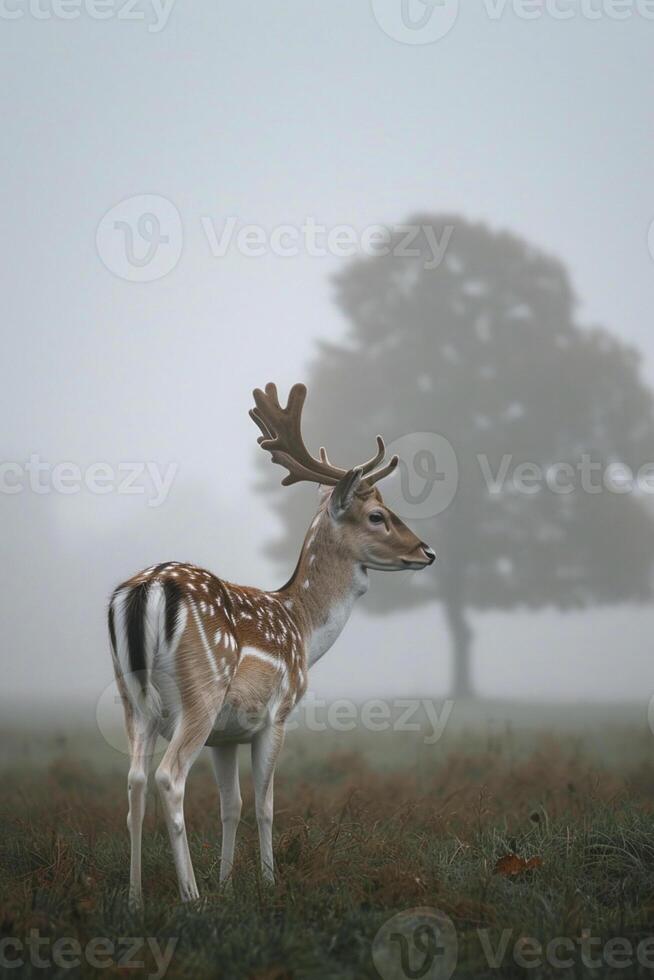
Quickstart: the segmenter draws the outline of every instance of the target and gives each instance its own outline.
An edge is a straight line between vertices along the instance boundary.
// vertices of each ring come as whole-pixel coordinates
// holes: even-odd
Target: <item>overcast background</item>
[[[510,6],[494,20],[481,4],[467,4],[446,36],[430,44],[409,44],[388,35],[368,1],[195,3],[177,0],[161,30],[148,3],[133,9],[145,19],[127,20],[110,6],[108,19],[98,20],[82,7],[75,19],[63,20],[47,0],[37,8],[7,0],[0,18],[3,142],[0,166],[3,224],[0,260],[3,270],[2,459],[23,464],[33,452],[51,464],[150,461],[179,467],[164,505],[148,507],[148,494],[2,493],[2,696],[90,703],[111,679],[104,613],[112,586],[146,564],[169,559],[193,560],[234,581],[273,587],[289,574],[264,555],[280,526],[269,499],[258,491],[256,429],[247,416],[252,388],[273,379],[283,388],[304,377],[318,341],[342,339],[348,325],[332,300],[332,279],[350,260],[334,256],[246,256],[232,245],[223,257],[213,256],[205,225],[210,221],[219,236],[227,218],[263,227],[348,224],[360,233],[371,224],[397,225],[416,212],[454,213],[517,234],[563,262],[572,278],[581,322],[599,323],[644,353],[644,378],[654,384],[654,267],[647,236],[654,215],[652,47],[654,24],[633,9],[623,22],[604,11],[593,21],[572,3],[573,17],[524,20]],[[649,701],[653,678],[650,652],[654,609],[622,606],[583,613],[491,613],[472,617],[477,634],[473,665],[476,689],[486,697]],[[366,614],[364,599],[337,645],[313,673],[316,695],[446,694],[450,675],[449,642],[437,607],[414,609],[381,620]],[[149,282],[127,281],[116,268],[100,223],[110,208],[139,195],[160,195],[176,207],[182,223],[169,245],[176,262],[168,274]],[[269,466],[271,485],[283,474]]]

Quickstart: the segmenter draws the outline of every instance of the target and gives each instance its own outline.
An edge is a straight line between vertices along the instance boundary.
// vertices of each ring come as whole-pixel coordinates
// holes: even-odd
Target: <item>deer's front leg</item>
[[[211,755],[219,790],[222,826],[222,839],[220,873],[221,884],[228,878],[232,871],[237,830],[240,819],[242,804],[239,783],[238,760],[238,744],[211,747]]]
[[[262,874],[270,883],[274,882],[274,866],[272,840],[273,806],[273,781],[275,764],[283,742],[284,728],[282,724],[273,724],[256,735],[252,742],[252,766],[255,796],[256,815],[259,833]]]

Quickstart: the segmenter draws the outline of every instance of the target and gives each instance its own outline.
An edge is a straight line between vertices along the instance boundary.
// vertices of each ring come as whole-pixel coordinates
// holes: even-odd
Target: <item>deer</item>
[[[131,845],[129,903],[132,909],[142,908],[141,851],[147,781],[157,735],[169,743],[154,774],[173,854],[181,901],[199,898],[183,814],[187,775],[203,747],[209,748],[219,793],[222,837],[219,877],[221,885],[230,882],[242,805],[238,769],[238,745],[250,744],[261,873],[266,882],[274,883],[273,828],[273,780],[287,719],[306,691],[308,670],[320,660],[342,632],[356,600],[368,590],[368,571],[420,570],[434,563],[435,553],[386,506],[376,485],[398,466],[397,455],[382,466],[386,453],[384,440],[377,435],[377,451],[370,460],[346,470],[331,463],[323,447],[316,459],[305,446],[301,431],[301,416],[308,389],[300,383],[291,388],[286,407],[281,406],[275,384],[253,391],[255,406],[249,413],[261,432],[257,442],[287,472],[281,484],[316,483],[321,491],[319,508],[305,536],[295,570],[287,583],[274,592],[233,584],[194,564],[167,561],[139,572],[113,590],[108,609],[108,629],[115,677],[123,707],[130,755],[127,823]]]

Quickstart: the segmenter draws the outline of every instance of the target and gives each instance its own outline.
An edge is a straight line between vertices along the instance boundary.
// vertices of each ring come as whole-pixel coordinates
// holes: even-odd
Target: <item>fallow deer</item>
[[[222,828],[221,883],[230,876],[241,809],[237,756],[239,743],[250,743],[263,877],[273,880],[273,775],[288,715],[306,691],[308,670],[333,644],[346,623],[356,599],[367,590],[368,569],[392,571],[424,568],[435,560],[434,552],[386,507],[375,485],[397,467],[397,456],[380,468],[386,449],[380,436],[372,459],[347,471],[332,464],[323,448],[315,459],[306,448],[301,433],[301,415],[307,389],[298,383],[291,389],[286,409],[280,405],[275,384],[270,384],[253,392],[256,407],[249,413],[261,431],[258,443],[289,472],[281,483],[312,482],[324,487],[320,506],[307,532],[293,576],[282,588],[270,592],[230,583],[195,565],[170,561],[148,568],[117,587],[110,602],[108,618],[114,669],[123,704],[131,757],[128,781],[128,826],[131,840],[130,903],[134,907],[141,905],[141,838],[149,764],[158,734],[169,742],[155,776],[168,829],[182,900],[195,899],[198,893],[187,840],[183,809],[185,785],[189,770],[203,746],[209,746],[220,794]]]

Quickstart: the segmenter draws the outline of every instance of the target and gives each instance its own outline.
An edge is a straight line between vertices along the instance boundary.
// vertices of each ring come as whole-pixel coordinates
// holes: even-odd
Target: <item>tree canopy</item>
[[[641,377],[639,354],[602,328],[579,325],[575,316],[575,297],[564,265],[511,233],[496,232],[455,215],[415,215],[407,224],[422,228],[409,256],[397,237],[386,255],[354,259],[334,280],[337,303],[349,323],[342,343],[321,345],[308,373],[307,429],[340,465],[351,465],[366,455],[377,431],[389,442],[412,432],[438,432],[452,444],[458,463],[458,489],[447,510],[414,521],[417,532],[437,549],[437,575],[413,576],[410,589],[397,589],[385,581],[370,596],[375,609],[385,613],[406,603],[441,601],[461,618],[467,608],[506,609],[517,606],[570,608],[651,597],[654,524],[641,494],[610,492],[601,486],[605,467],[619,463],[636,470],[654,458],[653,396]],[[537,465],[546,473],[556,464],[569,463],[575,471],[575,490],[570,493],[555,492],[544,484],[529,492],[518,492],[510,476],[521,463]],[[280,495],[276,504],[285,524],[301,534],[295,497]],[[580,485],[579,465],[585,456],[600,492],[589,492]],[[423,229],[448,245],[439,266],[430,268],[433,251]],[[286,533],[273,552],[287,561],[298,537]],[[489,477],[508,474],[497,493],[489,490]]]

